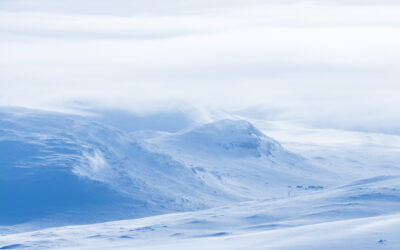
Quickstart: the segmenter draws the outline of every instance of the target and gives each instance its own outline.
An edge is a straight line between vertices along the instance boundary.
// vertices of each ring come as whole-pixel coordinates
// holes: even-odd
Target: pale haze
[[[140,112],[179,107],[187,105],[232,111],[255,108],[262,116],[274,109],[273,119],[299,121],[318,126],[371,130],[385,132],[399,132],[400,120],[396,112],[400,107],[400,31],[400,5],[395,1],[142,1],[44,1],[3,0],[0,5],[0,105],[58,109],[76,103],[121,108]],[[268,110],[261,113],[259,106]]]

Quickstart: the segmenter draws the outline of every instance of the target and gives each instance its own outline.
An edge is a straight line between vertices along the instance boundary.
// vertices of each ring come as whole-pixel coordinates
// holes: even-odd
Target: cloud
[[[281,119],[297,119],[323,126],[374,127],[378,124],[387,123],[386,128],[400,125],[397,118],[400,73],[398,69],[400,65],[400,5],[390,1],[328,1],[229,1],[186,1],[151,1],[152,5],[138,1],[118,1],[108,8],[105,1],[98,1],[95,6],[87,2],[78,8],[78,2],[31,1],[2,1],[3,6],[0,17],[0,65],[0,104],[36,107],[50,107],[74,100],[134,110],[152,110],[185,104],[215,109],[236,110],[252,106],[264,106],[279,110]]]

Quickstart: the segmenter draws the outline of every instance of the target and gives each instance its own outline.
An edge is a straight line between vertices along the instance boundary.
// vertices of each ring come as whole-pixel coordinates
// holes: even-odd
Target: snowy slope
[[[265,197],[272,198],[287,196],[294,186],[300,185],[305,186],[314,186],[321,189],[334,183],[341,183],[340,179],[328,171],[324,171],[312,164],[302,157],[287,151],[275,140],[265,135],[246,120],[231,120],[227,119],[196,126],[174,133],[164,133],[149,139],[144,139],[142,144],[150,150],[170,155],[175,160],[191,168],[207,183],[215,187],[219,187],[231,195],[240,196],[244,199],[259,199]]]
[[[190,202],[184,198],[201,190],[203,199],[213,191],[199,188],[202,184],[190,170],[164,155],[149,152],[141,147],[124,132],[89,120],[83,117],[21,110],[13,110],[1,113],[1,139],[0,143],[2,155],[1,160],[1,189],[2,195],[1,224],[14,224],[39,219],[46,219],[52,223],[58,220],[76,223],[83,223],[122,218],[129,218],[165,212],[205,207],[204,203],[193,198]],[[189,181],[182,184],[178,176]]]
[[[51,217],[46,220],[52,223],[57,221],[73,223],[83,223],[120,218],[131,218],[178,209],[172,206],[175,205],[181,210],[180,201],[171,202],[175,197],[166,190],[162,193],[153,186],[156,180],[159,184],[170,185],[177,182],[162,176],[171,173],[185,175],[185,170],[188,174],[187,178],[194,176],[182,166],[172,161],[167,156],[155,154],[144,150],[121,131],[92,122],[82,117],[54,114],[20,111],[16,114],[8,112],[2,113],[1,128],[1,148],[2,155],[1,190],[2,194],[1,219],[2,224],[12,224]],[[171,204],[169,208],[162,207],[166,202]],[[160,163],[165,167],[160,169]],[[185,188],[190,192],[190,186]],[[195,179],[190,182],[196,184]],[[156,168],[158,172],[152,171]]]
[[[92,225],[78,230],[74,228],[58,228],[53,231],[38,231],[30,234],[19,234],[2,237],[1,242],[4,249],[101,249],[217,249],[330,249],[398,249],[399,243],[400,214],[389,215],[321,223],[289,228],[282,228],[274,230],[265,230],[257,232],[249,232],[231,235],[222,234],[207,235],[191,238],[179,239],[179,234],[172,234],[169,239],[162,239],[156,238],[151,233],[138,239],[133,232],[138,232],[144,235],[151,230],[144,227],[136,228],[125,224],[116,224],[112,226]],[[87,232],[91,233],[80,237],[76,235]],[[114,232],[111,228],[115,228]]]
[[[360,180],[344,186],[296,197],[243,203],[200,211],[156,216],[141,219],[109,222],[100,224],[54,228],[19,234],[9,234],[0,238],[2,246],[16,246],[40,249],[49,247],[55,249],[202,249],[206,246],[211,249],[347,249],[397,249],[400,243],[398,238],[400,221],[400,177],[381,176],[376,178]]]
[[[187,123],[187,128],[176,131],[173,124],[164,129],[155,124],[153,131],[129,130],[129,126],[118,124],[104,118],[44,112],[21,109],[2,109],[0,113],[0,189],[1,205],[0,249],[204,249],[283,249],[398,249],[400,245],[398,238],[400,225],[400,177],[398,136],[322,129],[310,129],[273,126],[255,122],[266,132],[283,141],[282,145],[245,120],[221,120],[204,124]],[[99,223],[76,226],[70,224]],[[137,118],[128,117],[131,124]]]
[[[97,118],[19,109],[2,109],[0,119],[0,128],[2,132],[0,136],[1,158],[1,186],[2,202],[0,220],[2,225],[25,223],[47,225],[91,223],[119,219],[134,218],[170,212],[195,210],[218,206],[240,201],[287,196],[294,185],[303,185],[322,189],[331,182],[322,180],[330,177],[328,172],[322,172],[308,163],[302,157],[288,152],[281,147],[279,143],[266,136],[246,121],[234,120],[225,120],[197,126],[173,133],[161,132],[138,132],[130,133],[105,124]]]

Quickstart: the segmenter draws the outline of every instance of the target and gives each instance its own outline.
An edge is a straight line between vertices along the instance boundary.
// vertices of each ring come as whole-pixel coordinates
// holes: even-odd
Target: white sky
[[[400,60],[400,1],[333,1],[325,1],[195,0],[155,0],[147,1],[125,0],[107,1],[1,0],[0,5],[0,105],[10,105],[53,108],[76,102],[93,103],[103,106],[118,107],[142,112],[174,106],[187,105],[234,111],[248,108],[262,116],[274,109],[274,119],[296,119],[320,126],[325,126],[400,132]]]

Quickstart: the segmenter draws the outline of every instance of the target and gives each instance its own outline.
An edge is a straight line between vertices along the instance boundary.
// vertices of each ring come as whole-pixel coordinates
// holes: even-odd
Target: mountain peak
[[[200,152],[208,153],[212,152],[216,155],[220,156],[227,155],[234,157],[244,157],[249,156],[258,157],[271,154],[271,151],[275,149],[281,148],[280,144],[271,138],[268,137],[246,120],[239,120],[226,119],[200,125],[196,127],[185,130],[175,134],[170,135],[167,141],[178,147],[187,148]]]

